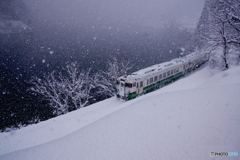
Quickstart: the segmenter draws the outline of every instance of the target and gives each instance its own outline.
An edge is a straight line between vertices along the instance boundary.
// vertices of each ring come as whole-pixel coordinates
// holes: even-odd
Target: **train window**
[[[132,88],[132,84],[130,83],[125,83],[125,86],[129,88]]]
[[[126,80],[121,78],[120,80],[126,82],[124,81]]]
[[[150,83],[153,83],[153,78],[150,78]]]
[[[163,74],[163,78],[167,77],[166,76],[166,72],[164,73]]]
[[[173,75],[173,70],[171,70],[171,75]]]
[[[140,87],[143,87],[143,81],[140,82]]]
[[[133,87],[136,87],[136,82],[134,82],[133,85]]]
[[[147,86],[149,83],[149,79],[147,79]]]
[[[159,80],[163,79],[162,78],[162,74],[159,75]]]
[[[155,76],[154,78],[154,82],[156,82],[158,80],[158,76]]]
[[[176,68],[175,71],[175,73],[179,72],[179,68]]]
[[[170,71],[168,71],[167,74],[167,76],[170,76]]]

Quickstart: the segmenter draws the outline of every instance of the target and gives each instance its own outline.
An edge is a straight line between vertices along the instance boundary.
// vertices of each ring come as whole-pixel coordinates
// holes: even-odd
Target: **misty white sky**
[[[124,24],[145,25],[157,27],[161,25],[165,21],[184,21],[184,23],[196,24],[198,20],[202,10],[205,0],[117,0],[59,0],[24,0],[33,12],[33,16],[39,21],[47,22],[59,25],[64,25],[79,28],[77,27],[85,25],[88,26],[110,25],[115,24]]]

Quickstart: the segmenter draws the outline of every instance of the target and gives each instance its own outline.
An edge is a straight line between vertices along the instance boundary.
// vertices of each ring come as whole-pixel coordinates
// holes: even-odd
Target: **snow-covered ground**
[[[240,66],[229,69],[229,70],[215,74],[206,67],[161,89],[127,102],[123,102],[113,98],[98,103],[53,119],[33,125],[8,133],[0,133],[0,160],[89,160],[147,160],[171,160],[216,159],[227,159],[236,160],[240,157],[210,157],[210,152],[240,152]]]

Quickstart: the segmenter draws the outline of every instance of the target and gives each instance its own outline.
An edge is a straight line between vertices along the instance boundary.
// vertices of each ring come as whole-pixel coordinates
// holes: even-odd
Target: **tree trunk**
[[[226,57],[224,55],[223,61],[224,59],[224,69],[222,70],[227,70],[229,67],[229,65],[228,65]]]
[[[224,44],[223,49],[223,54],[224,66],[224,70],[227,70],[229,68],[227,60],[227,52],[228,54],[227,45],[227,41],[225,36],[224,35],[224,31],[223,34],[223,46]]]

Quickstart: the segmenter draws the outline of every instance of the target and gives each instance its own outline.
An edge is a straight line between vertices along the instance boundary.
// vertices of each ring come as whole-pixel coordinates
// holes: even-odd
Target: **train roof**
[[[149,76],[162,70],[169,68],[171,68],[178,65],[184,63],[182,62],[185,62],[180,59],[175,59],[173,60],[159,64],[154,65],[140,70],[135,72],[130,75],[127,76],[127,78],[135,80],[136,79],[140,79],[144,77]]]
[[[149,67],[145,68],[135,72],[130,75],[126,76],[121,76],[120,79],[127,79],[128,82],[133,82],[139,79],[141,79],[147,76],[150,76],[160,71],[161,70],[163,70],[174,67],[175,66],[179,66],[179,65],[196,59],[200,56],[195,56],[197,55],[193,53],[181,58],[177,58],[170,61],[159,64],[153,65]]]

